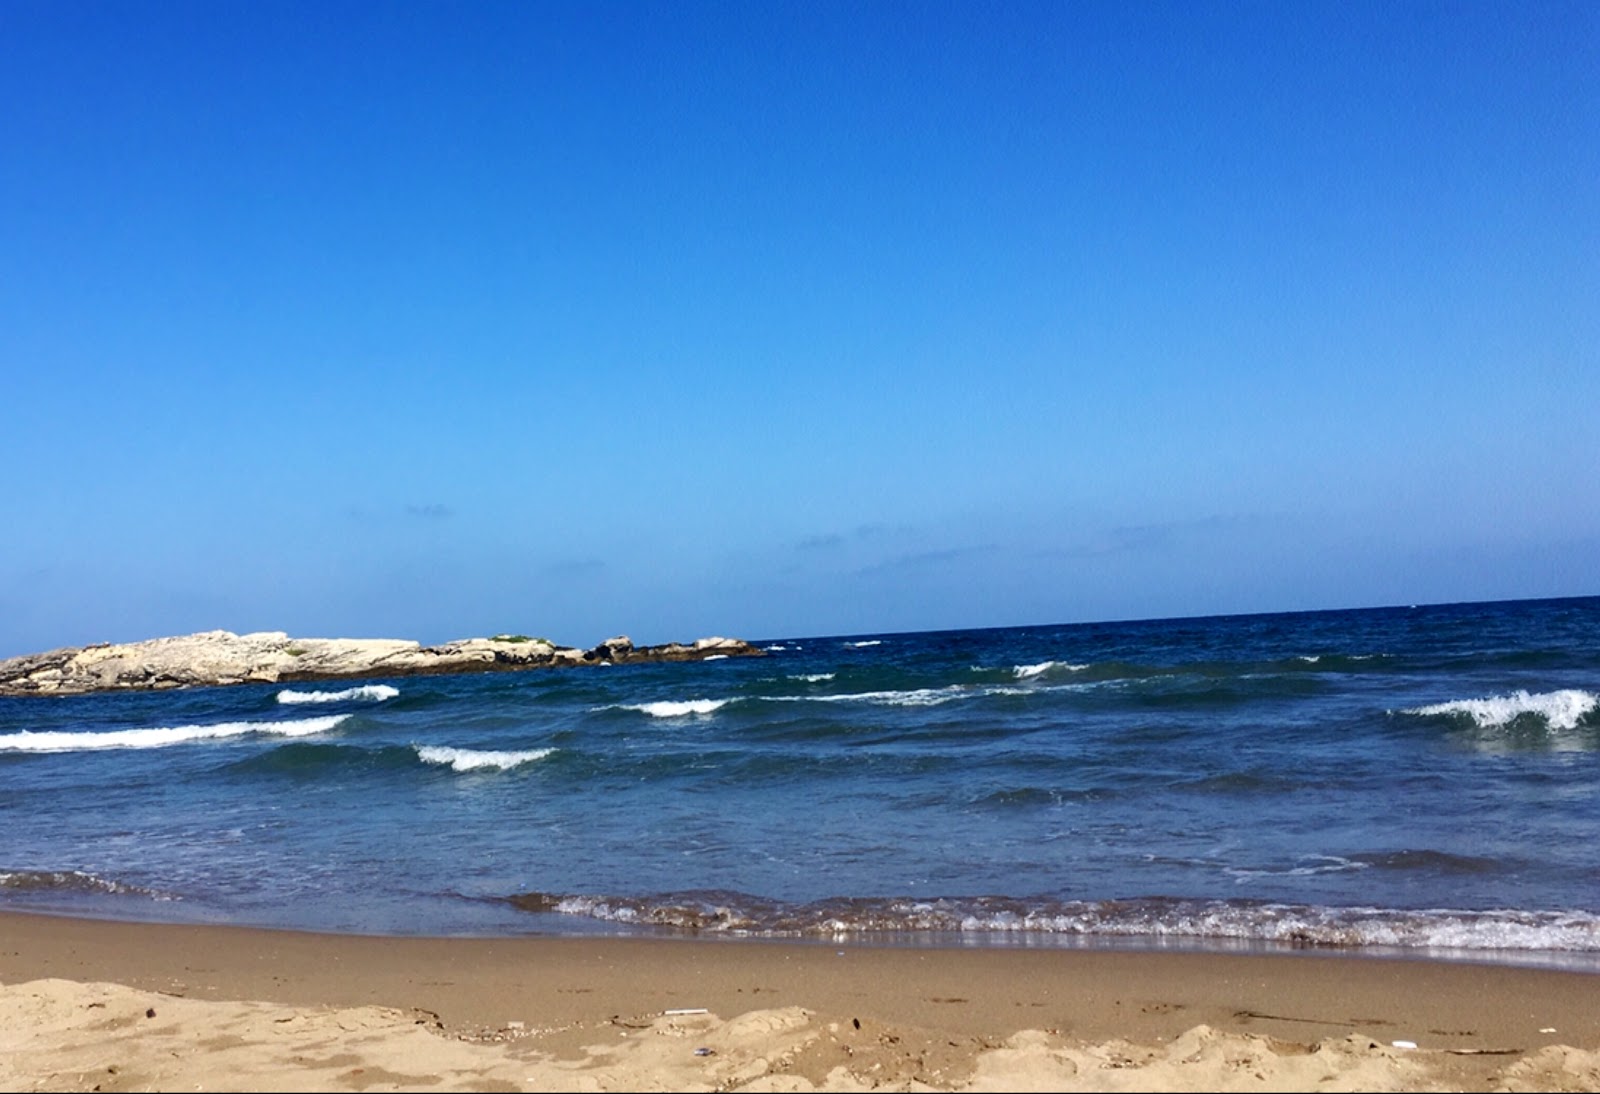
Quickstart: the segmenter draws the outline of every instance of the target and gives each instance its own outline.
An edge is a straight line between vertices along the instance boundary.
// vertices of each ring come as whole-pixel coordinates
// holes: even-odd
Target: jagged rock
[[[585,656],[585,660],[610,662],[614,663],[626,660],[634,651],[634,646],[630,638],[624,635],[610,638],[599,644]]]
[[[621,663],[702,659],[716,655],[761,656],[762,650],[738,640],[721,638],[701,639],[689,647],[677,643],[637,649],[627,636],[612,637],[590,651],[556,645],[547,639],[508,635],[463,639],[428,648],[412,640],[291,638],[284,632],[258,632],[244,635],[218,630],[132,643],[66,648],[0,661],[0,696],[79,694],[111,690],[142,690],[255,683],[300,682],[361,677],[448,674],[570,666],[587,663]]]

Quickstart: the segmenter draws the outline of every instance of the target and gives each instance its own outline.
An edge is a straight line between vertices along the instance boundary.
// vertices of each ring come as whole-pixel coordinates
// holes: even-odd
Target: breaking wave
[[[346,714],[285,721],[230,722],[212,725],[194,725],[93,732],[41,732],[23,731],[0,736],[0,751],[36,753],[53,753],[118,749],[143,749],[165,747],[194,741],[230,738],[254,734],[273,736],[302,737],[331,731],[351,716]]]
[[[1425,716],[1467,715],[1480,728],[1506,727],[1521,716],[1534,716],[1542,720],[1552,729],[1573,730],[1600,705],[1600,696],[1573,688],[1544,693],[1531,693],[1522,689],[1510,695],[1479,699],[1459,700],[1408,709],[1404,713]]]
[[[986,690],[977,690],[958,685],[951,685],[946,687],[866,692],[845,694],[792,697],[794,701],[838,703],[849,702],[862,702],[879,705],[902,706],[931,706],[990,693]]]
[[[64,893],[124,895],[142,896],[154,899],[171,899],[156,891],[102,877],[79,870],[55,871],[18,870],[14,871],[0,871],[0,894]]]
[[[1263,877],[1300,877],[1331,873],[1342,873],[1368,869],[1372,863],[1335,855],[1309,855],[1301,857],[1295,865],[1276,868],[1259,868],[1225,867],[1223,872],[1241,884]]]
[[[438,746],[418,746],[413,746],[419,758],[427,764],[447,766],[458,772],[480,771],[490,769],[507,770],[543,759],[557,750],[553,748],[546,748],[522,751],[496,751],[476,750]]]
[[[353,701],[383,701],[397,697],[400,693],[397,688],[387,685],[365,685],[333,692],[321,691],[300,692],[288,689],[279,692],[275,698],[279,704],[299,704]]]
[[[903,707],[928,707],[988,697],[1026,694],[1038,688],[1018,685],[986,686],[953,684],[935,687],[826,694],[767,694],[718,699],[668,700],[636,704],[613,704],[592,709],[636,711],[658,718],[678,718],[709,715],[734,702],[861,704]],[[834,679],[835,673],[791,675],[788,679],[808,683],[821,683]]]
[[[1035,664],[1015,666],[1012,671],[1015,678],[1020,679],[1030,679],[1042,676],[1055,670],[1070,672],[1079,672],[1089,667],[1087,664],[1077,664],[1053,660],[1049,660]]]
[[[614,708],[641,712],[656,718],[671,718],[711,714],[725,706],[731,699],[696,699],[681,701],[660,701],[637,704],[629,704],[619,705]]]
[[[937,933],[995,937],[1062,936],[1086,938],[1252,942],[1303,946],[1485,951],[1562,951],[1600,954],[1600,914],[1575,910],[1528,911],[1333,907],[1242,901],[1153,898],[1119,901],[1029,901],[992,897],[917,900],[898,898],[839,898],[797,905],[721,891],[678,893],[646,898],[532,892],[508,898],[522,910],[701,933],[775,937],[839,937],[893,933]]]

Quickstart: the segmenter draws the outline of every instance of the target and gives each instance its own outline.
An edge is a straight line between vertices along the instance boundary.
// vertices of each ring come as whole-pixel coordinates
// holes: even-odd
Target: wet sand
[[[1600,1089],[1600,975],[1539,969],[1350,957],[1324,952],[1261,956],[1113,951],[883,948],[869,945],[572,938],[462,939],[389,938],[101,921],[0,913],[0,1090],[254,1089],[1168,1089]]]

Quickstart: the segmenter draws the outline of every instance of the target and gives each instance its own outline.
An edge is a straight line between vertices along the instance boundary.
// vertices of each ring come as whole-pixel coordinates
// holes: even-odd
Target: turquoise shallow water
[[[1600,598],[948,632],[765,640],[765,658],[0,702],[0,903],[98,915],[390,933],[650,932],[1041,945],[1334,946],[1600,967]]]

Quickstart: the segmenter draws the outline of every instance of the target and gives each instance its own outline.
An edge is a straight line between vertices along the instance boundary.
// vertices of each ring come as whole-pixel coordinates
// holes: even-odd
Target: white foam
[[[0,736],[0,751],[51,753],[116,749],[143,749],[169,746],[193,741],[236,737],[251,734],[294,737],[309,736],[329,731],[348,719],[350,714],[285,721],[236,722],[211,725],[196,725],[97,732],[38,732],[24,731]]]
[[[560,914],[585,917],[626,924],[644,924],[718,933],[760,933],[757,921],[746,912],[726,904],[690,898],[660,903],[575,895],[561,896],[547,906],[550,911]]]
[[[454,771],[463,772],[488,769],[506,770],[543,759],[557,750],[549,748],[522,751],[494,751],[465,749],[442,746],[429,746],[413,745],[420,759],[426,763],[451,767]]]
[[[860,702],[878,705],[921,707],[996,696],[1034,696],[1046,692],[1076,692],[1095,686],[1084,684],[1035,684],[1031,683],[978,686],[957,684],[934,688],[815,695],[761,696],[764,702],[820,702],[837,703]]]
[[[59,871],[23,871],[0,872],[0,890],[27,892],[42,892],[61,891],[143,896],[152,900],[167,902],[182,899],[176,896],[102,877],[79,870]]]
[[[1565,689],[1552,692],[1535,694],[1522,690],[1510,695],[1482,699],[1460,700],[1411,709],[1405,712],[1420,715],[1439,715],[1462,714],[1470,716],[1479,727],[1488,728],[1507,725],[1522,714],[1540,715],[1552,729],[1571,730],[1600,703],[1600,699],[1595,694],[1575,689]]]
[[[728,659],[730,655],[724,654],[714,654],[701,659],[704,661],[714,661]]]
[[[830,672],[826,673],[798,674],[788,676],[788,679],[809,683],[815,683],[824,682],[836,678],[836,673]]]
[[[400,693],[397,688],[387,685],[365,685],[333,692],[321,691],[301,692],[287,689],[279,692],[275,698],[281,704],[294,704],[323,703],[349,701],[383,701],[397,697]]]
[[[772,652],[781,652],[786,651],[791,647],[779,644],[771,644],[763,648],[766,650]]]
[[[698,699],[683,701],[660,701],[642,704],[624,705],[620,709],[640,711],[654,717],[663,718],[682,717],[692,715],[709,715],[725,705],[731,700],[725,699]]]
[[[1542,952],[1559,966],[1559,954],[1600,954],[1600,917],[1588,911],[1551,911],[1345,908],[1209,901],[1165,901],[1070,902],[1032,907],[1012,900],[994,901],[982,898],[926,901],[895,899],[859,902],[844,912],[823,905],[772,908],[702,899],[688,894],[651,901],[575,895],[546,898],[542,907],[558,913],[620,922],[665,925],[707,932],[777,936],[816,935],[847,937],[886,931],[947,931],[987,934],[1123,937],[1166,940],[1272,942],[1295,946],[1377,947],[1382,949],[1427,950],[1442,956],[1494,950],[1502,956],[1519,951]]]
[[[1075,672],[1085,669],[1088,665],[1050,660],[1039,663],[1028,665],[1018,665],[1013,668],[1013,675],[1018,679],[1027,679],[1040,676],[1053,669]]]
[[[1363,870],[1369,868],[1370,864],[1337,856],[1323,855],[1303,856],[1298,865],[1278,869],[1260,868],[1227,867],[1222,871],[1235,879],[1236,884],[1243,884],[1261,877],[1308,876],[1329,873],[1339,873]]]
[[[842,643],[844,646],[854,648],[864,648],[877,646],[882,644],[882,640],[864,640],[862,641],[854,641]]]
[[[880,705],[907,706],[931,706],[983,694],[990,694],[988,690],[978,691],[958,685],[952,685],[947,687],[816,696],[794,697],[808,701],[833,702],[863,702]]]
[[[762,696],[762,701],[795,703],[806,702],[844,703],[857,702],[879,705],[921,707],[999,695],[1031,695],[1043,691],[1079,690],[1086,685],[1059,685],[1031,686],[1010,685],[977,687],[966,685],[950,685],[940,688],[930,688],[865,692],[843,694]]]

